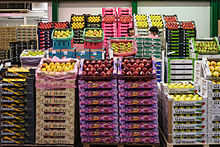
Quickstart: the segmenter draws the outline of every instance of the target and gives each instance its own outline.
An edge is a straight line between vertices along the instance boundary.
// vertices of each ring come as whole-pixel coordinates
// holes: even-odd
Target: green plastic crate
[[[54,40],[58,40],[65,41],[73,39],[74,33],[72,28],[67,28],[63,29],[54,29],[52,33],[51,38]],[[54,38],[54,35],[55,31],[62,31],[62,30],[66,31],[64,30],[70,30],[71,34],[72,35],[70,35],[66,38],[60,37],[62,38]]]
[[[92,42],[100,42],[104,40],[104,32],[102,28],[85,28],[83,34],[83,41]],[[102,30],[102,37],[89,37],[85,36],[85,34],[87,30],[99,30],[97,31]]]

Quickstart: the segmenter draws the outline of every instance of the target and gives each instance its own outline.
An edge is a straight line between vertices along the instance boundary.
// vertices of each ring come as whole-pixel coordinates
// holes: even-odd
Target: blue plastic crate
[[[76,53],[75,48],[73,49],[62,49],[61,51],[61,55],[62,57],[71,58],[76,58]]]
[[[157,72],[157,76],[158,74],[161,75],[161,71],[157,70],[156,74]]]
[[[73,47],[73,39],[71,40],[53,40],[53,49],[72,49]]]
[[[61,50],[50,50],[48,51],[49,57],[50,58],[56,57],[61,58],[62,57],[61,52]]]
[[[88,51],[76,51],[76,58],[81,59],[90,59],[90,55]]]
[[[160,78],[161,80],[161,75],[157,75],[156,79],[157,78]]]
[[[102,56],[103,52],[101,51],[91,51],[90,54],[90,59],[95,59],[93,60],[98,59],[102,59]]]
[[[161,66],[162,65],[161,61],[157,62],[156,63],[156,64]]]

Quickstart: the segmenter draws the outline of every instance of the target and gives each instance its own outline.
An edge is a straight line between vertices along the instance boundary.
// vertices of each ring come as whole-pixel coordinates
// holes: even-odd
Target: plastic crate
[[[84,49],[103,49],[103,41],[97,42],[92,42],[84,41]]]
[[[83,40],[89,42],[99,42],[104,40],[104,32],[102,28],[85,28],[84,31],[83,36]],[[100,37],[89,37],[85,36],[87,30],[99,30],[97,31],[102,30],[102,36]]]
[[[104,29],[108,27],[111,27],[116,29],[117,27],[117,23],[102,23],[102,28]]]
[[[79,59],[90,59],[90,54],[89,50],[79,51],[76,50],[76,58]]]
[[[51,58],[56,57],[61,58],[61,50],[56,50],[50,49],[49,48],[48,53],[49,58]]]
[[[70,22],[84,22],[86,19],[86,14],[81,15],[77,15],[73,14],[72,13]]]
[[[124,28],[124,27],[128,28],[132,28],[133,26],[133,22],[128,23],[124,23],[118,22],[118,29]]]
[[[90,53],[90,58],[91,60],[98,59],[103,59],[103,54],[104,50],[90,50],[89,55]]]
[[[44,29],[42,30],[48,29],[52,29],[54,26],[53,22],[46,22],[48,23],[39,22],[38,25],[38,29]]]
[[[53,40],[53,49],[72,49],[73,47],[73,39],[69,40]]]
[[[115,15],[105,15],[103,16],[102,17],[102,23],[116,23],[117,21],[117,16]]]
[[[69,28],[69,22],[67,21],[65,22],[53,22],[54,24],[54,28]]]
[[[132,15],[132,7],[128,7],[130,8],[118,8],[118,15]]]
[[[61,53],[62,57],[61,58],[65,57],[68,58],[76,58],[76,54],[75,49],[61,49]]]
[[[114,8],[102,8],[102,16],[107,15],[115,15],[116,17],[117,13],[115,6]]]
[[[196,29],[196,26],[194,21],[180,21],[180,27],[184,30],[192,29]],[[181,26],[183,23],[191,23],[193,25],[191,27],[186,29]]]
[[[94,24],[98,23],[101,23],[102,21],[102,17],[99,13],[99,15],[92,15],[88,14],[86,17],[86,23],[91,23],[89,24],[96,23]],[[94,22],[92,21],[89,22],[90,17],[95,17],[93,18],[99,20]]]

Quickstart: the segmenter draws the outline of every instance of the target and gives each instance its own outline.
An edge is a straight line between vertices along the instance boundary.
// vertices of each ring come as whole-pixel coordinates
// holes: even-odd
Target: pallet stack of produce
[[[172,82],[189,81],[194,81],[194,60],[192,59],[168,59],[168,66],[167,71],[168,69],[168,75],[167,79],[168,83]]]
[[[102,28],[102,16],[100,15],[93,15],[87,14],[86,19],[86,27],[89,28]]]
[[[220,139],[219,135],[220,125],[219,127],[220,120],[219,118],[220,116],[219,112],[220,108],[220,85],[219,74],[220,56],[218,55],[210,58],[203,58],[202,63],[203,77],[200,78],[201,92],[206,98],[207,96],[208,106],[208,142],[211,144],[220,143]]]
[[[17,28],[16,26],[16,31],[17,41],[24,41],[37,40],[37,26],[18,26]]]
[[[166,84],[164,82],[161,86],[162,94],[161,92],[160,109],[162,122],[160,125],[161,128],[168,146],[181,145],[190,145],[188,146],[208,144],[207,143],[207,102],[205,97],[203,97],[197,93],[198,87],[192,83],[188,82],[181,82],[177,83]]]
[[[36,131],[36,144],[74,144],[74,132],[75,126],[74,128],[75,114],[75,90],[76,86],[75,83],[77,75],[78,65],[78,61],[70,58],[66,59],[60,59],[55,58],[51,59],[43,59],[40,64],[36,71]]]
[[[86,29],[86,17],[85,13],[84,15],[78,15],[72,14],[71,17],[70,24],[70,28],[72,28],[74,33],[74,44],[81,44],[85,43],[83,41],[83,31],[85,27]]]
[[[35,71],[31,69],[30,70],[22,67],[19,68],[15,67],[7,68],[3,67],[1,70],[1,87],[0,92],[1,90],[0,104],[1,102],[0,111],[1,115],[0,119],[1,127],[0,125],[1,130],[0,135],[1,137],[0,144],[35,144],[35,88],[34,84],[35,80],[34,75],[35,75]]]
[[[1,35],[0,40],[0,50],[10,50],[10,42],[16,42],[16,27],[0,27],[0,37]]]
[[[19,66],[20,62],[20,56],[23,51],[27,49],[36,50],[37,48],[37,41],[35,40],[31,40],[33,41],[27,41],[15,42],[11,42],[10,45],[10,55],[11,63],[15,65],[16,64],[18,64]]]
[[[81,60],[79,74],[79,82],[78,80],[79,85],[80,115],[80,128],[82,143],[119,143],[118,118],[118,104],[117,93],[118,95],[117,86],[117,69],[116,65],[118,60],[115,58],[110,60]]]
[[[130,58],[120,58],[119,61],[118,78],[119,100],[119,111],[120,135],[121,143],[134,144],[155,144],[159,143],[158,117],[158,105],[157,88],[156,71],[155,62],[155,58],[134,58],[136,59]],[[137,69],[134,72],[133,69]]]
[[[190,41],[190,57],[194,59],[198,59],[201,60],[205,54],[206,58],[208,56],[218,55],[220,52],[220,44],[219,46],[218,38],[216,37],[212,38],[192,38]]]
[[[117,13],[116,8],[102,8],[102,26],[104,33],[105,37],[104,35],[104,46],[105,48],[108,44],[108,39],[113,37],[117,37]]]
[[[147,14],[136,14],[138,15],[134,15],[134,25],[135,33],[136,35],[145,36],[148,34],[149,27],[148,18]]]
[[[53,45],[53,41],[51,37],[54,26],[53,22],[44,23],[40,22],[38,24],[37,35],[38,33],[38,49],[42,50],[46,50],[52,47]]]
[[[132,13],[132,9],[131,7],[129,8],[118,8],[118,29],[117,34],[118,32],[118,37],[126,37],[128,35],[127,30],[129,28],[133,28],[133,18]]]

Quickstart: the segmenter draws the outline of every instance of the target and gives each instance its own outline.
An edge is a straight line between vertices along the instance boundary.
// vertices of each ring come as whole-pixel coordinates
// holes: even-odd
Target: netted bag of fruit
[[[36,72],[36,77],[41,78],[48,78],[52,79],[61,80],[71,78],[76,78],[78,70],[79,61],[75,59],[69,58],[64,59],[60,59],[56,57],[55,57],[52,59],[48,58],[44,59],[41,60],[40,64],[37,69]]]

